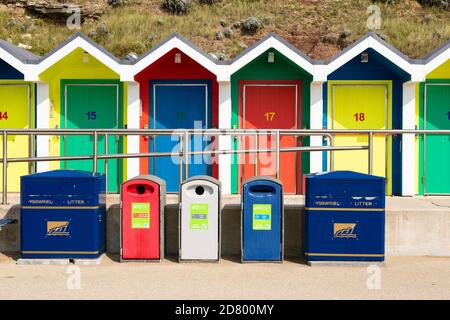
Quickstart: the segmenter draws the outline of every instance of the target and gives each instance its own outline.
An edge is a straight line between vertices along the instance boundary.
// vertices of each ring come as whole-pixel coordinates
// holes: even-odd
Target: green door
[[[424,184],[424,194],[450,194],[450,135],[428,135],[425,137],[424,150],[425,161]],[[425,109],[424,111],[425,117],[424,121],[426,130],[450,130],[450,84],[437,83],[435,84],[425,84]]]
[[[119,84],[65,84],[64,89],[65,96],[62,127],[70,129],[114,129],[118,128],[119,120],[119,110],[120,92]],[[67,156],[71,156],[92,155],[94,146],[93,141],[93,136],[73,136],[68,135],[62,141],[61,149],[63,154]],[[97,165],[97,171],[104,173],[107,171],[107,183],[109,192],[118,192],[118,186],[119,168],[117,159],[110,159],[106,162],[105,160],[98,160]],[[67,169],[75,169],[89,171],[93,171],[93,160],[71,160],[62,162],[62,166]],[[108,136],[107,150],[109,154],[117,154],[119,150],[119,142],[116,136]],[[105,136],[98,135],[98,155],[105,154]]]

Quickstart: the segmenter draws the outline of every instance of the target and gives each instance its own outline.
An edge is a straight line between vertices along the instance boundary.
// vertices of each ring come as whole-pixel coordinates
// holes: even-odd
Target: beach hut
[[[132,67],[132,73],[135,81],[139,87],[139,94],[142,107],[140,122],[140,128],[175,130],[180,129],[209,129],[218,127],[218,66],[215,59],[210,55],[204,53],[192,44],[177,34],[173,34],[156,47],[151,50],[138,59]],[[180,183],[184,168],[178,157],[159,157],[140,160],[140,173],[148,173],[156,175],[167,180],[167,192],[178,192]],[[180,139],[178,135],[140,137],[140,152],[175,152],[180,150]],[[218,177],[218,167],[210,156],[195,155],[189,158],[188,173],[186,178],[197,175],[207,175]],[[199,135],[191,137],[189,144],[191,151],[199,151],[212,148],[215,143],[214,139],[204,139]]]
[[[231,61],[229,68],[231,87],[232,115],[232,127],[242,129],[292,129],[311,128],[310,119],[310,106],[322,101],[320,86],[313,86],[317,89],[313,94],[311,83],[317,80],[316,67],[311,59],[275,34],[270,34],[258,42]],[[257,175],[276,176],[276,152],[263,152],[258,154],[245,154],[235,155],[231,172],[231,185],[232,193],[238,192],[242,180]],[[309,154],[297,152],[285,152],[280,154],[279,175],[286,193],[298,194],[303,192],[302,183],[302,174],[310,172]],[[271,135],[257,137],[248,136],[235,139],[234,145],[251,149],[256,148],[263,149],[276,148],[275,137]],[[302,139],[290,136],[280,136],[280,147],[294,147],[302,145]],[[303,145],[309,143],[307,139],[303,139]],[[314,104],[310,97],[314,94]],[[314,129],[320,129],[321,123]],[[317,117],[320,123],[321,115]]]
[[[392,47],[373,33],[368,33],[327,62],[327,81],[324,85],[325,99],[326,128],[331,129],[353,130],[386,129],[399,129],[406,128],[408,123],[404,121],[403,108],[412,102],[404,100],[404,86],[414,80],[411,60]],[[408,150],[402,150],[402,136],[386,137],[377,134],[373,139],[373,174],[386,177],[388,194],[402,195],[402,169],[406,169],[409,165],[405,165],[406,159],[402,158],[402,151],[414,150],[414,146],[408,145]],[[358,150],[356,151],[335,151],[333,163],[335,170],[351,170],[368,174],[368,150]],[[333,143],[337,146],[359,146],[368,144],[368,137],[359,135],[338,135]],[[330,168],[330,156],[324,167],[324,171]]]
[[[33,128],[35,116],[34,109],[35,104],[34,99],[35,93],[34,84],[30,79],[30,65],[40,57],[1,39],[0,41],[0,129],[22,129]],[[9,135],[7,142],[7,152],[8,158],[26,157],[33,155],[32,142],[27,136],[13,135]],[[7,170],[7,192],[20,192],[20,176],[25,175],[33,171],[32,164],[24,163],[9,163]],[[0,149],[3,150],[3,139],[0,142]],[[4,187],[0,182],[0,190]]]
[[[124,107],[124,85],[120,80],[120,74],[122,67],[119,60],[81,33],[77,33],[40,60],[36,67],[35,73],[42,84],[38,92],[38,128],[85,129],[115,129],[124,127],[126,111]],[[72,156],[92,155],[94,145],[92,136],[67,136],[59,136],[41,137],[37,147],[39,156],[51,155]],[[123,177],[123,170],[122,161],[115,159],[98,161],[98,172],[107,173],[108,192],[118,192]],[[73,160],[41,164],[39,171],[60,168],[93,171],[93,164],[92,160]],[[99,136],[98,143],[98,154],[112,154],[121,153],[123,148],[123,141],[119,136],[109,135],[106,142],[105,136]]]
[[[423,59],[423,68],[424,80],[418,87],[418,94],[419,98],[418,111],[419,118],[418,123],[420,129],[433,130],[450,130],[450,41],[432,52]],[[449,135],[428,135],[419,137],[419,162],[418,193],[424,195],[446,195],[450,194],[450,139]]]

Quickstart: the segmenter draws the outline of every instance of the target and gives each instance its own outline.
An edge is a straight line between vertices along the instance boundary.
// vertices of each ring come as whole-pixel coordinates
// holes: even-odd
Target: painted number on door
[[[86,113],[88,120],[96,120],[96,111],[91,111]]]
[[[176,119],[179,120],[185,120],[186,118],[186,113],[184,112],[176,112]]]
[[[365,121],[365,113],[355,113],[354,116],[356,122],[363,121]]]
[[[0,111],[0,120],[4,120],[3,119],[7,120],[8,118],[8,112],[4,112]]]
[[[271,122],[273,121],[276,114],[275,112],[266,112],[264,115],[266,119],[267,122]]]

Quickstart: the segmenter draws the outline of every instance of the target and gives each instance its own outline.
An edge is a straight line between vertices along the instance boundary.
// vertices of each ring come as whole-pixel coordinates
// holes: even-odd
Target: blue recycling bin
[[[283,259],[284,226],[283,190],[281,181],[270,177],[260,176],[251,178],[245,181],[242,186],[242,201],[241,218],[242,224],[241,247],[241,262],[281,262]]]
[[[21,177],[21,248],[22,258],[97,258],[105,251],[106,221],[105,191],[106,187],[105,175],[75,170],[56,170],[47,172],[33,174]]]
[[[307,261],[384,261],[385,239],[385,178],[348,171],[337,171],[333,172],[313,174],[306,176],[305,203],[305,256]]]

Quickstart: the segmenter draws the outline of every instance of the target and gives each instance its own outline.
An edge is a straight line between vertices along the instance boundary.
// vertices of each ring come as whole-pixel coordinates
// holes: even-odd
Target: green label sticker
[[[197,230],[207,230],[208,228],[208,204],[191,204],[190,207],[190,229]]]
[[[132,202],[131,206],[133,207],[131,208],[132,214],[132,228],[135,229],[149,229],[150,227],[150,203],[144,203]]]
[[[264,230],[266,231],[271,230],[271,217],[272,205],[270,204],[253,204],[253,230]]]

